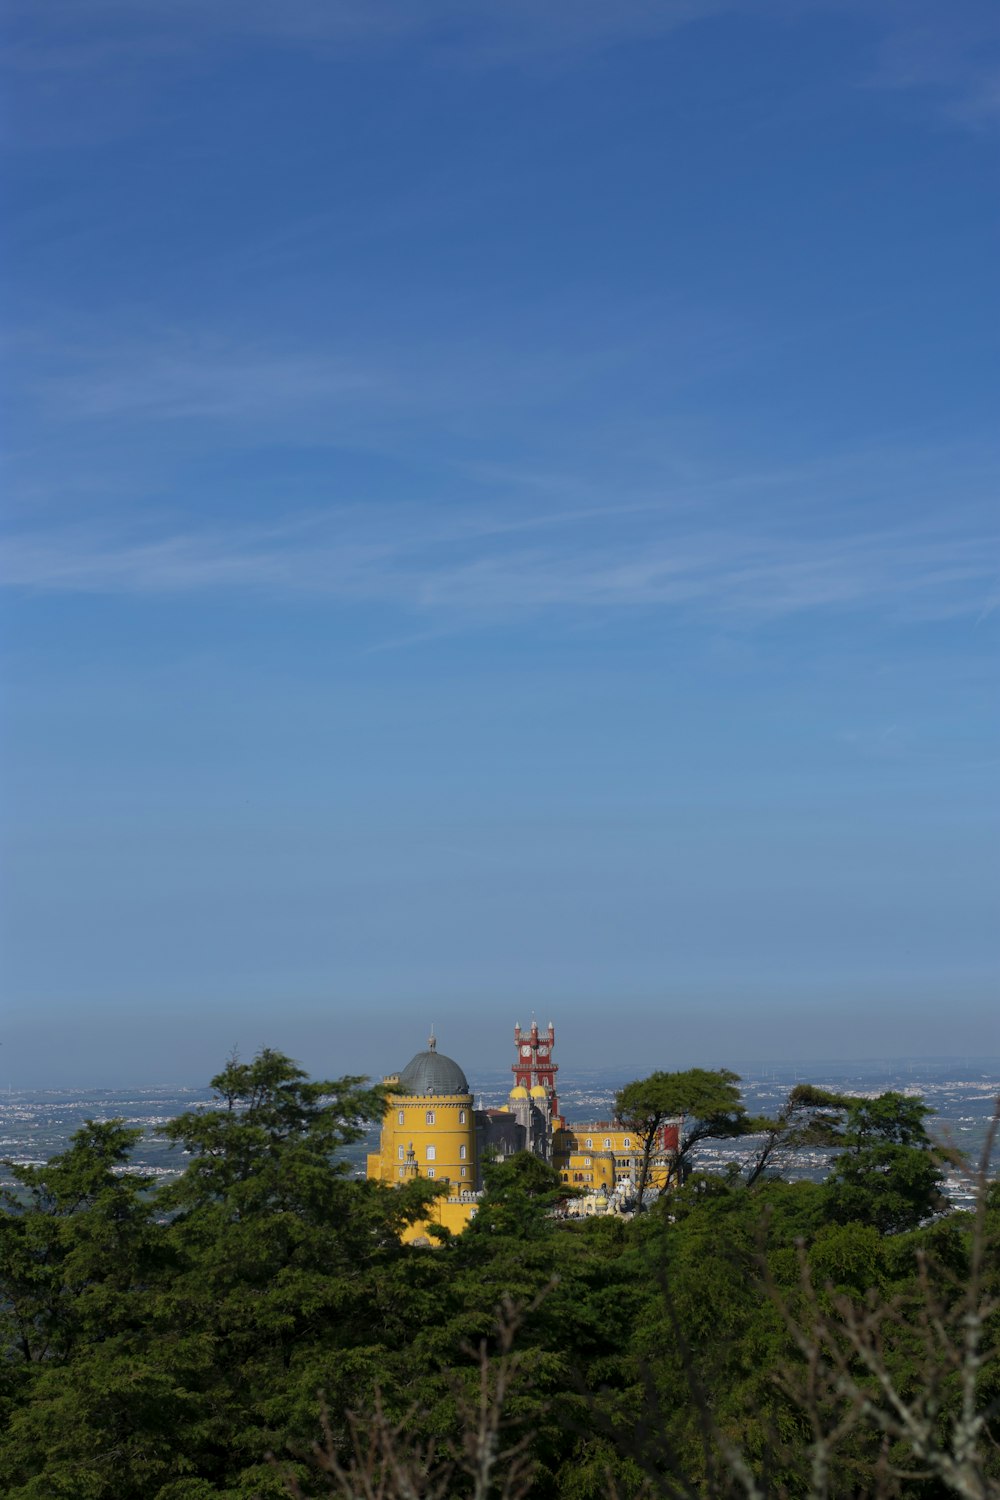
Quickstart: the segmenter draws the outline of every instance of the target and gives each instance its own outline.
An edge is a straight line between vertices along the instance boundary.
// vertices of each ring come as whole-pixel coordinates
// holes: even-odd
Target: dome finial
[[[436,1038],[433,1024],[432,1022],[428,1044],[428,1050],[435,1052],[436,1050]]]

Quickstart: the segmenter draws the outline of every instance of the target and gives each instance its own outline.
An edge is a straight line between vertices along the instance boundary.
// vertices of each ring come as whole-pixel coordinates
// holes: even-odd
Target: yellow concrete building
[[[367,1177],[398,1185],[418,1175],[448,1185],[448,1192],[435,1200],[432,1222],[458,1233],[475,1213],[478,1170],[476,1146],[476,1121],[472,1094],[459,1064],[437,1051],[436,1038],[430,1037],[427,1050],[417,1054],[400,1073],[386,1076],[382,1081],[389,1091],[378,1151],[367,1156]],[[413,1225],[405,1237],[411,1240],[425,1235],[427,1223]]]

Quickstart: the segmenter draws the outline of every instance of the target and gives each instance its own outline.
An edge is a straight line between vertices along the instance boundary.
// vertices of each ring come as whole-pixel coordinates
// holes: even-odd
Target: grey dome
[[[431,1036],[428,1049],[416,1054],[399,1075],[399,1090],[420,1095],[433,1094],[467,1094],[469,1090],[467,1081],[461,1068],[455,1061],[437,1052],[435,1038]]]

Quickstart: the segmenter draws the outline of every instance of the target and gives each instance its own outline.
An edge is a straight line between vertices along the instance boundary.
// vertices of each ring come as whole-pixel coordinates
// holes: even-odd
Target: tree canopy
[[[696,1068],[675,1072],[657,1072],[627,1085],[616,1094],[615,1107],[618,1117],[640,1137],[643,1147],[637,1197],[642,1203],[657,1135],[668,1121],[677,1119],[679,1126],[678,1146],[672,1157],[668,1177],[684,1180],[689,1173],[694,1150],[701,1141],[711,1138],[728,1138],[746,1133],[752,1127],[738,1089],[739,1075],[724,1069],[710,1070]]]
[[[993,1494],[1000,1483],[996,1419],[1000,1198],[984,1181],[978,1218],[947,1211],[940,1194],[942,1161],[927,1132],[927,1106],[897,1093],[860,1101],[800,1088],[772,1122],[752,1121],[727,1070],[658,1073],[621,1091],[621,1113],[654,1135],[666,1119],[684,1115],[675,1184],[655,1212],[632,1218],[563,1219],[554,1212],[567,1191],[547,1163],[527,1154],[489,1165],[477,1215],[467,1231],[430,1247],[402,1243],[401,1230],[425,1214],[435,1185],[421,1180],[393,1189],[352,1176],[343,1153],[382,1112],[382,1092],[353,1077],[312,1081],[283,1054],[267,1050],[247,1064],[233,1058],[214,1080],[214,1106],[180,1116],[164,1132],[189,1154],[178,1180],[163,1190],[130,1166],[137,1135],[121,1121],[90,1122],[45,1166],[16,1167],[0,1213],[0,1489],[6,1500],[275,1500],[292,1495],[470,1500],[536,1496],[551,1500],[648,1500],[687,1495],[805,1496]],[[697,1142],[756,1129],[758,1146],[743,1180],[687,1171]],[[816,1137],[839,1152],[824,1180],[783,1183],[771,1171],[788,1142]],[[768,1170],[751,1171],[763,1149]]]

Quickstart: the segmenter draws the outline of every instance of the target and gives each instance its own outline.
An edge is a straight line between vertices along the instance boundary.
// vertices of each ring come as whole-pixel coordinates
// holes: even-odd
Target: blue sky
[[[666,1067],[792,1057],[997,1053],[997,980],[998,204],[1000,13],[992,3],[658,3],[249,0],[13,0],[3,46],[7,452],[2,549],[5,1065],[14,1084],[202,1081],[233,1047],[282,1046],[318,1073],[398,1068],[428,1029],[471,1068],[507,1063],[513,1020],[554,1016],[564,1068],[605,1063]]]

